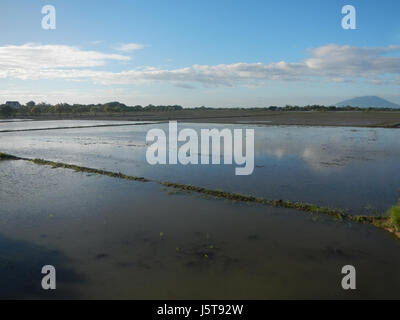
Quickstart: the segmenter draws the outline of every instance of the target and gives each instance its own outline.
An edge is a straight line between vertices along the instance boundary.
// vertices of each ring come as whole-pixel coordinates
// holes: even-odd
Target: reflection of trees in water
[[[45,298],[49,299],[54,298],[77,298],[76,292],[68,288],[70,284],[78,283],[84,281],[83,277],[70,268],[66,267],[69,262],[68,258],[58,251],[48,249],[37,245],[22,241],[13,240],[0,235],[0,299],[14,299]],[[41,270],[44,265],[52,265],[56,267],[57,290],[43,290],[41,286],[41,280],[45,275],[41,274]]]

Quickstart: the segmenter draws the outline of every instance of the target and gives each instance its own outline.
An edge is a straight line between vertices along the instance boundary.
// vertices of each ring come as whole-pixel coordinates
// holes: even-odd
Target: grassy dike
[[[17,157],[3,153],[0,152],[0,160],[17,160],[21,158]]]
[[[282,200],[272,200],[259,197],[255,197],[250,195],[245,195],[200,187],[191,185],[174,183],[165,181],[160,181],[127,175],[120,173],[85,167],[40,159],[33,159],[18,157],[0,152],[0,160],[22,160],[31,162],[38,165],[45,165],[54,168],[59,168],[70,169],[79,172],[84,172],[102,175],[126,180],[144,182],[154,182],[166,187],[189,192],[194,192],[213,197],[235,201],[254,203],[276,207],[292,209],[305,212],[312,214],[321,214],[329,216],[341,221],[346,220],[361,223],[369,224],[393,233],[400,240],[400,206],[394,206],[389,210],[387,215],[377,216],[353,215],[346,213],[344,210],[324,207],[307,203],[286,201]]]

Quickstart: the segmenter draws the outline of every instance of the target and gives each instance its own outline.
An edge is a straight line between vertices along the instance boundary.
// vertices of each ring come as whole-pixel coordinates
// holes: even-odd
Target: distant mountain
[[[361,96],[363,97],[358,97],[340,102],[335,105],[340,107],[347,106],[348,106],[364,108],[374,107],[379,108],[379,107],[384,108],[400,108],[400,105],[396,104],[384,99],[377,96]]]

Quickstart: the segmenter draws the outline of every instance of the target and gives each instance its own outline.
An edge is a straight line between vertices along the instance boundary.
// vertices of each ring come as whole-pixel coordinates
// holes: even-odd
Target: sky
[[[177,104],[187,107],[209,106],[214,107],[266,107],[272,105],[334,104],[345,99],[365,95],[377,95],[400,104],[400,0],[303,0],[246,0],[148,0],[142,1],[106,0],[0,0],[0,103],[10,100],[58,103],[102,103],[110,101],[119,101],[128,105]],[[350,4],[356,9],[356,29],[342,29],[342,8]],[[55,29],[42,29],[42,7],[51,4],[56,10]]]

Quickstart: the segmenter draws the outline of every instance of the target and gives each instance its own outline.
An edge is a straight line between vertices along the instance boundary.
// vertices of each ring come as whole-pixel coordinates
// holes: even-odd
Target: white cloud
[[[278,80],[283,81],[298,81],[321,80],[332,82],[347,82],[363,80],[369,83],[386,83],[399,84],[400,66],[400,57],[392,55],[400,51],[400,46],[376,47],[361,47],[341,46],[332,44],[309,50],[310,58],[297,62],[289,62],[283,61],[266,64],[260,62],[256,63],[248,63],[222,64],[213,66],[205,65],[195,65],[188,67],[176,69],[163,69],[152,67],[139,68],[117,72],[95,70],[90,67],[103,66],[108,60],[125,61],[131,59],[127,56],[115,54],[107,54],[95,51],[84,51],[75,47],[59,45],[48,45],[26,44],[21,46],[0,46],[0,78],[37,79],[66,79],[77,80],[82,79],[104,84],[135,84],[151,82],[166,82],[174,85],[190,87],[197,83],[206,87],[262,84],[266,81]]]
[[[115,100],[117,96],[120,102],[133,105],[139,103],[145,105],[147,101],[151,101],[152,95],[148,96],[138,91],[132,90],[132,88],[117,88],[113,87],[101,88],[94,88],[90,90],[86,88],[69,88],[57,89],[44,87],[38,90],[37,88],[25,88],[17,89],[13,88],[9,89],[0,89],[0,102],[10,100],[20,101],[22,104],[32,100],[38,102],[46,102],[55,104],[61,102],[90,104],[93,103],[103,103]]]
[[[0,46],[0,67],[2,71],[5,68],[41,69],[58,68],[90,67],[101,66],[105,64],[106,60],[114,60],[125,61],[130,60],[130,57],[116,54],[107,54],[96,51],[84,51],[72,46],[62,45],[45,45],[28,43],[20,46],[11,45],[5,46]]]
[[[117,49],[117,50],[125,52],[131,52],[137,50],[143,49],[145,46],[146,45],[135,43],[125,43],[127,44],[122,44],[115,48]]]

